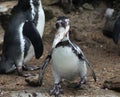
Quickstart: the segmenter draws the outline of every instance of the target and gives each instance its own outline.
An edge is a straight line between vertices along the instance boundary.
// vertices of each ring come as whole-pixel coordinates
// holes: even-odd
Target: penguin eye
[[[64,21],[62,21],[61,24],[64,28],[66,27],[67,23]]]
[[[56,24],[56,28],[58,29],[60,25],[57,23]]]

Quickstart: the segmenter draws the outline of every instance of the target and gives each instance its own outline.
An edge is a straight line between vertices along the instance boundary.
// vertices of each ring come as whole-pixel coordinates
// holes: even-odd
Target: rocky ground
[[[80,11],[76,12],[72,12],[69,14],[64,14],[62,9],[59,8],[55,6],[45,6],[43,7],[53,11],[54,18],[46,22],[44,34],[43,38],[44,48],[44,53],[42,57],[38,60],[37,61],[34,57],[29,63],[28,61],[28,64],[41,66],[48,52],[51,47],[52,41],[53,40],[55,31],[54,30],[54,26],[56,19],[56,17],[64,15],[70,18],[71,22],[71,27],[72,33],[70,34],[71,36],[71,40],[78,44],[85,54],[88,60],[93,64],[94,68],[97,78],[97,82],[94,82],[88,68],[88,79],[87,84],[83,85],[79,90],[76,90],[72,88],[72,83],[68,82],[67,81],[63,82],[64,95],[61,96],[64,97],[120,97],[120,93],[110,90],[106,89],[102,89],[102,84],[103,86],[104,81],[116,76],[120,77],[120,72],[119,74],[120,68],[120,46],[113,43],[113,41],[103,36],[102,31],[102,30],[104,26],[105,20],[103,17],[106,7],[104,3],[100,3],[99,6],[91,10],[87,10],[81,9]],[[45,76],[43,80],[43,85],[40,87],[34,87],[30,86],[25,82],[25,78],[18,76],[16,72],[12,74],[6,75],[0,75],[0,97],[49,97],[48,93],[53,84],[53,77],[52,77],[50,65],[49,66],[46,71]],[[1,32],[0,38],[1,43],[2,41],[4,31],[2,27],[0,25],[0,34]],[[39,69],[38,71],[24,71],[26,72],[30,72],[35,74],[39,73]],[[14,4],[16,3],[12,3],[12,5]],[[0,16],[3,15],[2,13]]]

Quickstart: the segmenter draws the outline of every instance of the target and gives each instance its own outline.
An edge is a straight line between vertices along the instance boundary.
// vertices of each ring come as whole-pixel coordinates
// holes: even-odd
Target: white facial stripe
[[[63,20],[59,20],[55,23],[61,23],[62,21]]]
[[[22,53],[17,65],[18,66],[22,66],[22,65],[24,58],[24,54],[25,42],[22,32],[24,30],[22,29],[24,25],[24,23],[23,23],[19,26],[19,30],[20,40],[20,45],[21,53]]]
[[[33,1],[31,0],[30,1],[31,8],[32,10],[31,9],[32,15],[32,19],[34,19],[35,15],[35,9],[33,5]]]
[[[68,25],[70,20],[69,19],[65,19],[65,21],[67,24]],[[59,20],[55,23],[61,23],[62,21],[63,20]]]
[[[69,30],[70,26],[65,27],[67,28],[61,27],[59,28],[55,36],[53,43],[52,48],[56,48],[55,47],[58,43],[62,41],[67,34],[68,32],[69,34]]]
[[[65,19],[66,22],[69,22],[69,19]]]
[[[67,28],[61,27],[58,29],[57,33],[67,33],[69,31],[70,27],[68,24],[66,27]]]
[[[68,25],[70,21],[69,19],[65,19],[65,21],[67,24]]]

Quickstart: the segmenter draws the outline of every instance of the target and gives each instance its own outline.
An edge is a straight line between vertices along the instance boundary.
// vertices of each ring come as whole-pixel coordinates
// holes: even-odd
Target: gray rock
[[[94,10],[94,8],[91,4],[85,3],[84,5],[83,3],[83,8],[89,10]]]
[[[4,6],[0,5],[0,12],[4,12],[8,11],[8,8]]]
[[[50,96],[46,93],[34,93],[36,92],[33,93],[29,92],[27,93],[23,91],[24,92],[20,91],[21,92],[16,91],[18,92],[14,91],[12,92],[10,97],[46,97]]]
[[[42,0],[43,5],[47,5],[58,2],[60,0]]]
[[[0,13],[2,13],[6,12],[10,9],[14,7],[16,5],[17,1],[4,1],[6,2],[1,2],[0,5]]]

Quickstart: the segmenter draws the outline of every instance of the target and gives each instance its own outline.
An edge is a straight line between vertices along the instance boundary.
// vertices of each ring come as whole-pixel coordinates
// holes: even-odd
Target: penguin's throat
[[[69,27],[64,28],[62,27],[58,29],[57,33],[64,33],[64,35],[62,39],[61,40],[61,41],[65,41],[69,39]]]

